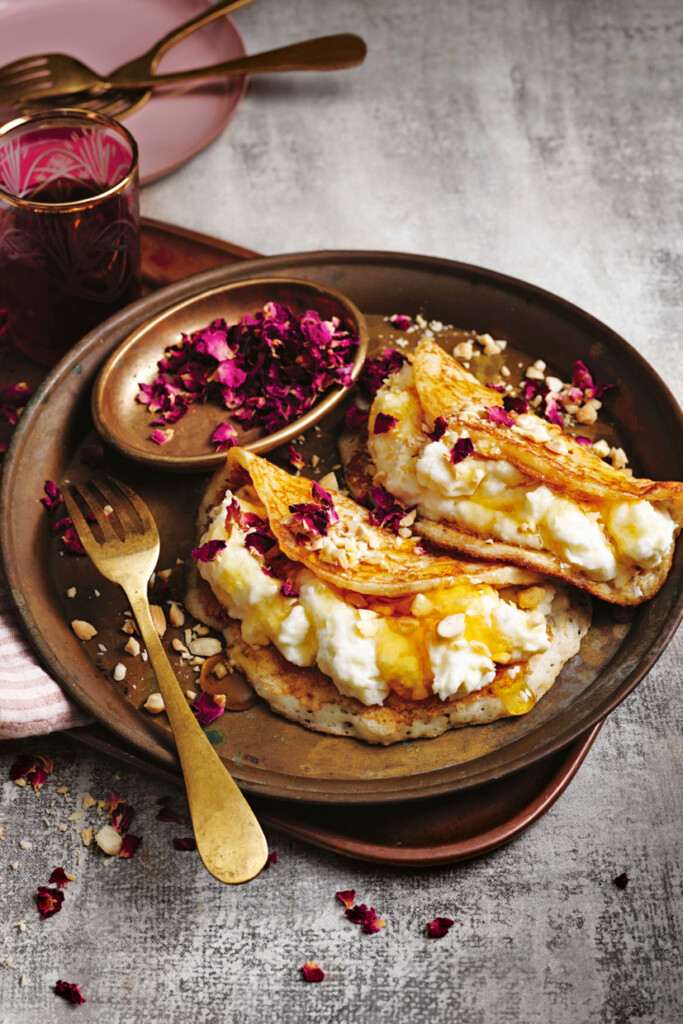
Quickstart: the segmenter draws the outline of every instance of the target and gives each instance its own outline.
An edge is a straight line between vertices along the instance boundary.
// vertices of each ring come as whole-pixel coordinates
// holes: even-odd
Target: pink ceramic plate
[[[188,20],[209,5],[206,0],[63,0],[0,0],[0,66],[24,56],[52,52],[65,52],[105,73],[142,53],[173,28]],[[183,87],[183,91],[166,91],[155,94],[146,105],[126,119],[126,125],[137,140],[140,152],[140,175],[143,184],[159,178],[182,165],[213,141],[230,120],[246,90],[246,77]],[[222,18],[196,32],[171,49],[161,60],[157,69],[158,73],[211,64],[243,56],[246,52],[241,35],[230,18]],[[14,110],[0,109],[0,124],[17,115]]]

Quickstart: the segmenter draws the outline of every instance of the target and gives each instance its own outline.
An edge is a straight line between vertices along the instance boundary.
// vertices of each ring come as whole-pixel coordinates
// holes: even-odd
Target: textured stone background
[[[231,890],[210,879],[194,854],[174,852],[169,839],[188,830],[155,821],[156,799],[169,791],[163,784],[56,737],[24,746],[58,755],[57,770],[40,797],[2,781],[0,793],[0,964],[0,1022],[55,1024],[74,1020],[129,1024],[189,1020],[202,1024],[272,1021],[507,1024],[671,1024],[683,1018],[681,956],[681,634],[642,684],[609,719],[574,783],[549,813],[512,844],[479,861],[420,873],[364,866],[270,833],[279,862],[251,884]],[[236,119],[219,140],[180,171],[143,190],[142,211],[267,253],[345,247],[411,251],[468,261],[524,278],[573,301],[627,337],[682,398],[683,158],[681,139],[683,9],[679,0],[412,0],[261,0],[235,16],[251,51],[334,30],[357,30],[369,43],[369,57],[362,69],[337,75],[255,80]],[[138,807],[137,829],[145,839],[133,861],[105,864],[91,849],[78,865],[80,823],[66,822],[86,793],[103,798],[112,787]],[[59,915],[41,924],[32,897],[57,862],[77,875]],[[388,921],[386,931],[369,937],[345,920],[333,892],[352,887]],[[57,977],[81,983],[89,1001],[73,1009],[51,993]],[[422,925],[438,914],[457,922],[445,940],[429,942]],[[328,975],[321,986],[301,983],[297,968],[312,957]],[[17,747],[0,749],[0,780],[5,780]],[[623,892],[611,880],[625,869],[632,880]]]

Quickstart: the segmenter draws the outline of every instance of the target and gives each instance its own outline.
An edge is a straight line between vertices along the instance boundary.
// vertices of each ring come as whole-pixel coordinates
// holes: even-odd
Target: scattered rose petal
[[[585,436],[579,435],[574,435],[573,440],[577,443],[584,446],[589,446],[593,443],[592,439]]]
[[[274,850],[268,853],[266,862],[264,866],[267,868],[272,864],[276,864],[278,859],[278,851]]]
[[[201,563],[207,563],[215,560],[218,554],[227,546],[225,541],[218,540],[212,540],[206,542],[199,547],[192,549],[191,555],[194,560]]]
[[[61,537],[61,540],[64,547],[69,553],[76,555],[85,555],[85,550],[75,529],[72,524]]]
[[[303,469],[306,465],[306,461],[301,453],[295,448],[293,444],[290,444],[288,448],[288,460],[293,467],[297,469]]]
[[[55,867],[49,879],[49,883],[57,885],[64,890],[69,882],[73,880],[70,876],[69,877],[61,867]]]
[[[557,396],[553,393],[549,391],[544,397],[543,402],[545,418],[550,422],[562,428],[564,427],[564,419],[561,410],[561,406]]]
[[[172,842],[175,849],[182,851],[193,851],[197,849],[197,843],[193,835],[188,837],[173,837]]]
[[[399,314],[395,314],[389,318],[392,325],[398,330],[405,331],[409,329],[412,322],[410,316]]]
[[[401,522],[407,514],[411,512],[414,507],[408,507],[395,500],[383,487],[372,487],[370,493],[370,501],[373,506],[370,516],[370,522],[374,525],[384,528],[398,535],[401,526]]]
[[[32,390],[24,381],[14,385],[8,385],[0,389],[0,417],[5,420],[11,425],[15,425],[26,403],[33,394]]]
[[[46,480],[44,485],[45,497],[40,499],[41,502],[50,513],[54,512],[60,504],[62,500],[61,488],[52,480]]]
[[[398,424],[398,418],[386,413],[381,412],[376,415],[373,430],[373,434],[375,435],[387,433]]]
[[[119,856],[124,859],[128,859],[132,858],[135,852],[142,841],[142,837],[129,833],[122,837],[122,843]]]
[[[356,890],[345,890],[336,892],[336,896],[342,903],[346,909],[350,909],[354,905],[356,893]]]
[[[316,482],[312,482],[312,497],[315,502],[308,503],[300,502],[290,506],[289,510],[295,522],[303,526],[305,532],[314,536],[327,536],[330,525],[336,524],[339,519],[331,495]]]
[[[364,904],[345,909],[345,914],[353,923],[357,923],[361,925],[361,929],[364,933],[371,934],[377,933],[386,926],[385,922],[378,916],[373,908],[369,908]]]
[[[156,816],[159,821],[178,823],[185,823],[186,819],[175,811],[171,805],[171,797],[163,797],[158,800],[160,809]]]
[[[426,926],[427,933],[430,938],[439,938],[445,936],[454,923],[454,920],[444,917],[437,917],[432,921],[428,922]]]
[[[514,426],[515,420],[507,413],[503,407],[499,406],[492,406],[487,409],[488,416],[491,422],[497,423],[509,427]]]
[[[38,886],[37,904],[41,915],[41,919],[45,920],[60,911],[64,898],[64,893],[58,888],[51,889],[45,886]]]
[[[85,1003],[86,999],[78,985],[60,980],[55,983],[55,992],[62,997],[73,1004],[80,1005]]]
[[[314,961],[306,961],[301,968],[301,971],[306,982],[320,982],[324,980],[325,975],[321,968]]]
[[[613,884],[618,888],[622,890],[626,888],[630,880],[627,874],[624,872],[619,875],[613,879]]]
[[[499,393],[504,394],[505,392],[505,385],[501,383],[487,383],[485,386]]]
[[[503,399],[503,405],[505,410],[509,412],[514,412],[518,414],[525,414],[528,410],[528,401],[523,397],[506,394]]]
[[[98,443],[93,443],[88,445],[84,445],[80,450],[79,456],[80,462],[88,466],[93,469],[97,469],[102,467],[105,461],[104,446]]]
[[[51,758],[43,755],[24,754],[15,760],[10,769],[10,779],[15,780],[23,778],[30,782],[36,792],[40,790],[48,777],[54,769],[54,763]]]
[[[357,431],[363,428],[367,423],[369,415],[369,408],[364,409],[355,404],[351,404],[348,408],[345,415],[345,425],[348,430],[353,431]]]
[[[449,454],[450,461],[455,465],[460,463],[474,452],[474,445],[469,437],[458,438]]]
[[[435,420],[432,431],[428,435],[431,441],[439,441],[444,435],[448,427],[447,420],[442,416],[440,416]]]
[[[402,353],[395,349],[385,349],[381,356],[374,359],[366,360],[358,378],[358,385],[367,399],[373,399],[386,377],[402,368],[406,360]]]
[[[602,383],[594,382],[591,374],[588,369],[582,361],[577,360],[574,365],[572,382],[573,386],[581,390],[585,401],[594,398],[600,399],[605,391],[612,388],[614,384],[608,383]]]
[[[150,436],[150,440],[157,445],[161,446],[171,441],[172,433],[169,432],[162,429],[155,429]]]
[[[280,589],[280,593],[285,597],[299,597],[299,592],[291,582],[291,581],[287,579],[282,582]]]
[[[211,443],[216,446],[219,452],[227,451],[237,443],[237,433],[234,427],[230,423],[223,421],[215,429],[211,437]]]
[[[215,702],[213,696],[206,691],[202,691],[193,703],[190,705],[200,725],[205,726],[209,724],[219,717],[224,713],[225,708]]]

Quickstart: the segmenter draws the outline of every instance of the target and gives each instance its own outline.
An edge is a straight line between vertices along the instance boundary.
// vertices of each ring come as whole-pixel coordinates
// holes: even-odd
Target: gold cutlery
[[[203,68],[158,75],[131,76],[127,71],[123,74],[116,72],[107,77],[98,75],[86,65],[72,57],[60,54],[43,55],[40,59],[41,77],[36,77],[31,66],[16,67],[19,62],[6,66],[4,75],[0,72],[0,106],[64,96],[87,89],[107,90],[112,89],[138,89],[220,77],[268,72],[332,70],[355,66],[363,62],[366,54],[366,45],[361,38],[353,34],[337,34],[308,40],[259,54],[249,55]]]
[[[211,22],[253,2],[253,0],[221,0],[214,5],[170,31],[142,55],[118,67],[112,74],[124,74],[131,77],[152,75],[162,56],[172,47]],[[78,95],[78,102],[71,104],[81,107],[95,107],[105,113],[111,113],[115,116],[129,115],[146,103],[153,91],[147,87],[136,94],[128,93],[118,96],[109,91],[104,96],[91,95],[88,88],[84,95]],[[0,82],[10,84],[14,79],[33,81],[38,84],[45,73],[49,73],[51,58],[63,55],[46,54],[23,58],[0,68]],[[0,106],[3,105],[2,88],[0,84]]]
[[[173,733],[183,771],[197,848],[208,871],[218,879],[231,884],[247,881],[258,874],[267,860],[267,843],[258,821],[241,792],[204,734],[183,693],[154,627],[147,595],[148,581],[156,566],[160,548],[159,533],[149,509],[136,494],[121,482],[97,480],[87,487],[72,485],[72,493],[63,487],[63,498],[83,546],[100,573],[122,587],[127,596],[154,671]],[[95,520],[92,525],[87,521],[75,497]],[[99,530],[101,540],[96,536],[93,527]]]

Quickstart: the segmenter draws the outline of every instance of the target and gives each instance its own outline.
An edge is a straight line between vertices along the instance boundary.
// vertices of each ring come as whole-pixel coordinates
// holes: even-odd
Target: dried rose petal
[[[79,456],[80,462],[88,466],[93,469],[97,469],[103,466],[105,459],[104,448],[102,444],[94,443],[88,445],[84,445],[80,450]]]
[[[588,369],[582,361],[577,360],[574,365],[572,382],[573,386],[581,390],[585,400],[592,398],[600,398],[605,392],[614,386],[610,383],[595,383]]]
[[[345,425],[348,430],[353,431],[357,431],[363,428],[367,423],[369,415],[369,408],[364,409],[355,404],[351,404],[347,409],[345,417]]]
[[[358,378],[358,384],[362,393],[369,399],[373,399],[386,377],[402,368],[406,360],[402,353],[395,349],[385,349],[381,356],[374,359],[366,360]]]
[[[346,909],[350,909],[354,904],[356,894],[356,890],[345,890],[343,891],[337,891],[335,895],[342,903]]]
[[[316,500],[311,503],[296,503],[290,506],[289,510],[295,522],[301,524],[306,532],[315,536],[327,536],[330,526],[336,524],[339,520],[331,495],[316,482],[312,482],[312,497]]]
[[[55,992],[71,1003],[78,1005],[82,1005],[87,1001],[80,988],[76,984],[58,980],[55,985]]]
[[[122,837],[122,845],[119,853],[119,857],[125,859],[131,859],[137,848],[142,841],[142,837],[129,833]]]
[[[364,904],[345,909],[345,914],[353,923],[357,923],[361,925],[361,929],[364,933],[371,934],[377,933],[386,926],[385,922],[378,916],[373,908],[369,908]]]
[[[410,316],[399,314],[395,314],[389,318],[391,324],[398,330],[405,331],[410,328],[412,322]]]
[[[54,763],[51,758],[43,755],[24,754],[15,760],[10,769],[10,779],[14,780],[22,778],[26,778],[31,784],[36,792],[40,790],[48,777],[54,769]]]
[[[216,446],[218,451],[227,451],[237,443],[237,433],[234,427],[229,423],[224,421],[217,426],[211,437],[211,443]]]
[[[45,480],[44,489],[46,497],[40,499],[41,502],[50,513],[54,512],[61,503],[62,499],[61,488],[52,480]]]
[[[460,463],[474,452],[474,447],[470,437],[464,437],[458,439],[449,454],[450,461],[455,465]]]
[[[112,827],[121,835],[127,832],[130,826],[131,821],[135,815],[135,809],[124,801],[116,810],[112,815],[111,820]]]
[[[574,435],[573,440],[577,443],[581,445],[588,446],[593,444],[592,440],[588,437],[580,435]]]
[[[504,394],[505,392],[505,385],[501,383],[487,383],[485,386],[499,393]]]
[[[306,982],[320,982],[324,980],[325,975],[321,968],[314,961],[307,961],[301,966],[301,971]]]
[[[290,597],[294,598],[299,596],[299,592],[291,582],[291,581],[287,579],[282,582],[280,589],[280,593],[285,597]]]
[[[487,411],[490,421],[504,426],[511,427],[515,425],[515,420],[500,406],[492,406],[487,409]]]
[[[190,706],[201,726],[206,726],[222,715],[225,710],[224,706],[215,703],[213,696],[206,691],[202,691],[196,699]]]
[[[306,461],[300,452],[295,448],[293,444],[290,444],[288,448],[288,460],[293,467],[297,469],[303,469],[306,465]]]
[[[273,546],[274,542],[273,538],[267,533],[255,530],[247,534],[245,538],[245,546],[247,550],[252,551],[262,556]]]
[[[373,506],[370,516],[370,522],[374,525],[379,526],[397,534],[401,527],[401,521],[414,507],[408,507],[395,500],[383,487],[372,487],[370,493],[370,500]]]
[[[33,394],[32,390],[25,382],[21,382],[15,385],[8,385],[0,389],[0,417],[7,421],[11,425],[15,425],[26,403]]]
[[[448,427],[447,420],[442,416],[440,416],[435,420],[432,431],[428,435],[431,441],[437,441],[441,439],[447,431]]]
[[[194,560],[201,563],[206,563],[215,560],[219,553],[227,547],[226,542],[219,540],[212,540],[206,542],[199,547],[192,549],[191,555]]]
[[[557,396],[554,393],[549,391],[545,396],[543,402],[545,418],[550,422],[564,428],[564,420],[561,410],[561,406]]]
[[[65,889],[71,879],[61,867],[55,867],[49,879],[49,883],[58,885],[60,888]]]
[[[77,555],[85,555],[85,551],[76,531],[72,524],[61,537],[61,540],[66,550],[71,553]]]
[[[626,873],[624,872],[618,876],[613,879],[613,884],[618,888],[622,890],[626,888],[630,880]]]
[[[51,889],[45,886],[38,886],[37,905],[43,920],[55,914],[61,910],[61,906],[64,900],[64,894],[59,888]]]
[[[514,412],[518,414],[525,414],[528,410],[528,402],[525,398],[508,394],[506,394],[503,399],[503,405],[505,410],[509,412]]]
[[[173,837],[172,842],[175,849],[182,851],[193,851],[197,849],[196,839],[192,836],[183,838],[179,837]]]
[[[444,917],[438,917],[427,923],[426,928],[427,933],[430,938],[439,938],[445,936],[454,923],[454,920]]]
[[[398,424],[398,418],[388,414],[380,412],[376,416],[373,429],[373,434],[376,435],[386,433]]]
[[[126,803],[125,799],[114,791],[110,791],[104,806],[107,813],[112,814],[121,805]]]
[[[161,446],[167,443],[171,440],[171,435],[160,428],[151,433],[150,440],[157,445]]]
[[[278,859],[278,851],[274,850],[268,853],[266,862],[264,866],[267,868],[272,864],[276,864]]]

